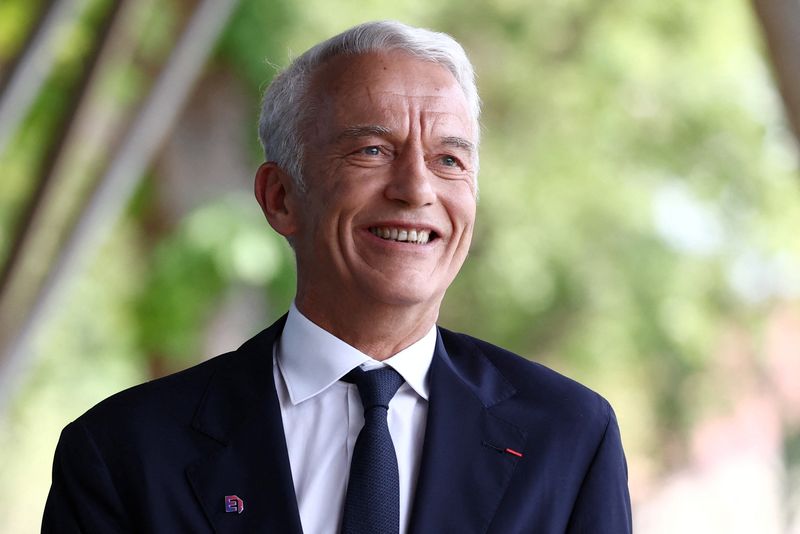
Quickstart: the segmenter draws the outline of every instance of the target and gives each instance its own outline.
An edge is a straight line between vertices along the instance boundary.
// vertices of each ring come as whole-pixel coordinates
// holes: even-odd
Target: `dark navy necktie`
[[[354,447],[345,502],[341,534],[399,534],[399,479],[397,457],[387,423],[388,404],[404,380],[395,370],[389,367],[366,371],[356,368],[342,379],[357,385],[364,409],[364,425],[358,436]]]

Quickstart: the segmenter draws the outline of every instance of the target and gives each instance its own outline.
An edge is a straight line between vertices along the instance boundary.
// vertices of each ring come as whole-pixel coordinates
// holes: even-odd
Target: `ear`
[[[297,223],[295,205],[296,188],[292,178],[274,162],[265,162],[258,168],[255,178],[254,190],[256,198],[267,220],[274,230],[285,237],[289,237],[295,234],[297,230]]]

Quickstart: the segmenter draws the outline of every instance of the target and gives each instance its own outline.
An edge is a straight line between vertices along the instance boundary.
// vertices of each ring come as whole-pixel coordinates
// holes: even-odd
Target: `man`
[[[602,397],[552,371],[482,341],[436,327],[440,303],[468,253],[476,213],[479,105],[472,69],[461,47],[448,36],[389,22],[360,25],[307,51],[275,79],[265,95],[260,131],[267,161],[257,171],[254,191],[271,227],[288,239],[297,257],[297,294],[289,314],[236,350],[180,373],[122,392],[99,404],[64,430],[57,451],[43,528],[45,532],[96,532],[461,533],[626,533],[632,531],[625,462],[614,413]]]

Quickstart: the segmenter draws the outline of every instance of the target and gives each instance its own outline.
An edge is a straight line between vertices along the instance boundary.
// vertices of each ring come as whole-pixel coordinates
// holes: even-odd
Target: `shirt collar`
[[[301,313],[292,302],[276,353],[277,363],[287,387],[291,402],[296,405],[320,393],[332,385],[357,366],[368,369],[389,365],[397,371],[414,391],[424,399],[428,401],[428,390],[427,377],[436,342],[436,329],[435,325],[418,341],[382,362],[373,359],[312,322]]]

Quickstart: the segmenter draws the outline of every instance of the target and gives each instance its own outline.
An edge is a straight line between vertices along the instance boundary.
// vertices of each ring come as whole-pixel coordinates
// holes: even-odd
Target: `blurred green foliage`
[[[240,127],[247,130],[253,171],[261,160],[255,134],[259,96],[275,69],[316,42],[363,20],[389,18],[449,32],[462,42],[475,63],[484,106],[479,218],[471,255],[444,303],[442,324],[482,337],[567,373],[606,395],[617,409],[631,462],[658,471],[680,461],[686,430],[717,402],[710,365],[722,331],[732,323],[758,336],[760,314],[774,302],[800,296],[800,209],[797,161],[746,5],[722,0],[639,1],[533,0],[410,2],[338,2],[336,9],[321,1],[243,0],[217,47],[213,62],[247,88],[251,120]],[[36,349],[38,362],[5,424],[3,450],[34,440],[37,465],[49,462],[58,428],[112,391],[147,378],[149,359],[162,358],[172,370],[201,359],[207,326],[232,286],[263,286],[264,325],[284,311],[294,292],[293,259],[283,240],[268,231],[250,194],[236,191],[191,210],[163,233],[150,234],[144,221],[157,196],[158,171],[153,171],[112,241],[97,258],[91,272],[75,284],[70,301]],[[40,162],[46,140],[60,113],[60,100],[90,32],[73,38],[76,51],[55,71],[14,143],[1,157],[0,203],[3,228],[11,228]],[[22,485],[23,472],[7,456],[0,461],[1,531],[35,531],[13,508],[20,490],[41,504],[48,481],[43,465]],[[154,57],[168,51],[172,24],[152,25],[144,17],[141,27]],[[19,1],[3,4],[4,16],[26,23],[29,8]],[[46,415],[35,438],[30,421]],[[3,37],[0,58],[16,44]],[[177,6],[159,6],[174,18]]]

